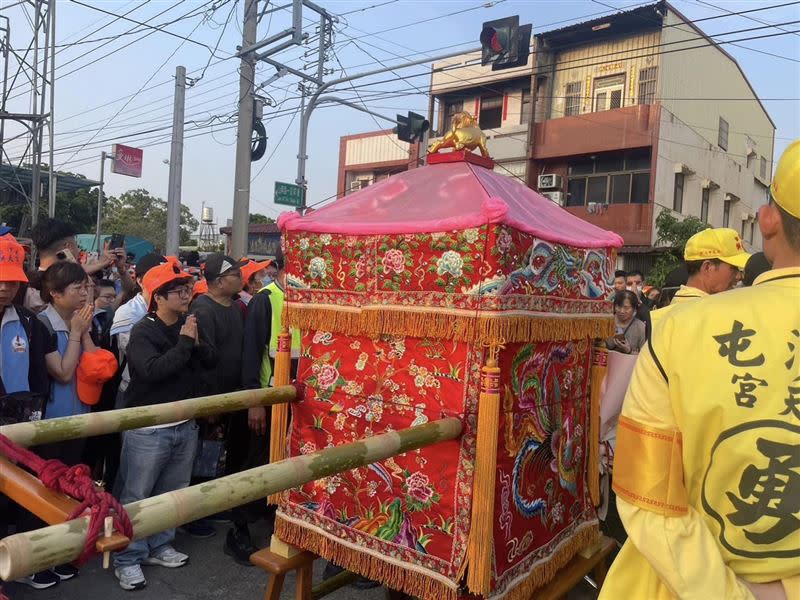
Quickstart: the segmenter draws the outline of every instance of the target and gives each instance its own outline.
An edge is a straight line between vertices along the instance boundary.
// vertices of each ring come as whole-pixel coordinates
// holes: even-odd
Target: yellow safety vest
[[[614,469],[614,487],[622,520],[630,537],[612,567],[601,594],[601,600],[671,600],[675,598],[749,599],[753,597],[738,578],[759,583],[781,580],[797,587],[800,574],[800,299],[800,267],[768,271],[760,276],[752,287],[733,290],[674,308],[655,325],[650,345],[639,356],[619,421]]]
[[[260,289],[258,293],[268,291],[271,308],[271,333],[267,352],[263,354],[260,378],[262,387],[267,387],[271,385],[272,371],[272,361],[277,353],[278,339],[282,325],[281,320],[284,306],[285,294],[282,288],[274,281]],[[292,328],[291,333],[292,337],[291,348],[293,358],[299,357],[300,347],[300,332]]]
[[[706,297],[709,295],[700,289],[689,286],[682,285],[672,298],[670,304],[659,309],[651,311],[651,327],[668,313],[676,306],[695,301],[700,298]]]

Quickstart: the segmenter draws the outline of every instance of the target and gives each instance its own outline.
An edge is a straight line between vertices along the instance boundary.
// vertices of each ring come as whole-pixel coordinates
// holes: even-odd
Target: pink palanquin
[[[465,424],[462,438],[317,481],[282,495],[276,530],[279,537],[365,576],[426,600],[453,600],[471,595],[464,585],[475,487],[477,414],[487,347],[499,352],[500,386],[499,443],[491,460],[497,472],[492,539],[480,540],[493,546],[490,598],[524,598],[597,535],[597,518],[587,490],[590,364],[593,338],[605,337],[614,329],[609,298],[619,237],[574,217],[515,180],[478,165],[470,156],[449,155],[445,162],[411,170],[354,193],[302,218],[293,212],[280,217],[289,279],[285,307],[288,324],[303,331],[298,379],[308,384],[305,399],[294,406],[286,454],[293,456],[448,416],[458,416]]]

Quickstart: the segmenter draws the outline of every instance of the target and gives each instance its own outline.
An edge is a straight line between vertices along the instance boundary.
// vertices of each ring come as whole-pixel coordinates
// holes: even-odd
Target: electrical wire
[[[159,72],[190,38],[187,38],[182,40],[174,50],[170,54],[156,69],[148,78],[140,88],[139,92],[146,87]],[[96,132],[70,156],[70,159],[89,143],[125,109],[136,96],[135,95],[127,102]],[[199,28],[202,23],[202,21],[197,24],[189,35],[191,35]],[[70,1],[78,2],[78,0],[72,0]],[[68,158],[65,162],[69,162]]]

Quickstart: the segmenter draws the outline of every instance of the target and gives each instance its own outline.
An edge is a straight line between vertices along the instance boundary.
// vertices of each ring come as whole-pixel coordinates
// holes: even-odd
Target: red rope
[[[132,524],[123,506],[110,494],[94,485],[88,466],[80,464],[70,467],[55,459],[45,460],[29,450],[18,445],[0,433],[0,455],[33,471],[47,488],[69,496],[78,501],[79,505],[72,511],[67,520],[71,520],[82,516],[88,509],[90,517],[86,543],[80,557],[74,562],[79,565],[83,564],[96,552],[95,547],[97,540],[104,535],[104,522],[106,517],[112,516],[115,529],[123,535],[131,539],[133,534]]]

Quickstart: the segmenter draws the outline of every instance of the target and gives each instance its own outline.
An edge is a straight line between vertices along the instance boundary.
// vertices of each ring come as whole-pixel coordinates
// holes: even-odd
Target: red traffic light
[[[493,53],[501,53],[504,49],[496,30],[492,27],[485,27],[480,34],[480,41],[482,46],[490,48]]]

